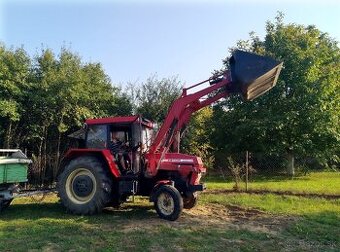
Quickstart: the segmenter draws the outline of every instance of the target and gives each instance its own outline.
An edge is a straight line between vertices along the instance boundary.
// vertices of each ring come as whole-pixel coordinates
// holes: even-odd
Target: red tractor
[[[72,134],[71,137],[78,138],[80,147],[76,149],[70,149],[66,154],[60,167],[60,173],[58,177],[57,190],[62,203],[70,213],[89,215],[97,213],[107,206],[117,206],[121,203],[126,201],[129,196],[136,195],[148,196],[160,217],[172,221],[178,218],[183,208],[193,208],[197,201],[197,192],[204,190],[205,186],[199,182],[206,170],[200,157],[179,153],[179,149],[181,136],[193,113],[233,93],[240,93],[245,100],[252,100],[265,92],[274,86],[281,70],[282,64],[270,58],[236,50],[230,60],[230,70],[225,73],[184,89],[180,97],[174,101],[163,124],[156,133],[153,123],[139,115],[133,116],[87,119],[82,129]],[[119,137],[124,146],[125,151],[119,156],[110,149],[112,135]],[[190,89],[196,88],[206,83],[210,83],[199,91],[188,93]]]

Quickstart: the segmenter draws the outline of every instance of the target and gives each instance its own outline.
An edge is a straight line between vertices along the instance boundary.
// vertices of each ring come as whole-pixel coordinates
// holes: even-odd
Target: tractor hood
[[[263,94],[275,86],[282,67],[283,63],[275,60],[269,57],[262,56],[244,51],[236,50],[232,55],[229,61],[230,67],[230,71],[232,82],[232,89],[233,91],[241,94],[245,100],[252,100]]]
[[[195,156],[186,154],[176,153],[165,153],[164,157],[162,159],[160,153],[156,153],[158,154],[150,155],[146,155],[148,162],[152,162],[153,164],[151,165],[157,166],[158,163],[161,158],[161,162],[160,166],[162,170],[169,170],[188,169],[188,171],[192,171],[192,169],[194,169],[205,174],[206,170],[200,157]]]

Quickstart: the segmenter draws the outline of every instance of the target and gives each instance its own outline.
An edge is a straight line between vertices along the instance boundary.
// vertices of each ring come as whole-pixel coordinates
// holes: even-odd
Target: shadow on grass
[[[104,209],[102,213],[90,216],[84,216],[67,213],[65,209],[58,201],[54,203],[40,203],[16,204],[12,205],[0,214],[0,220],[5,221],[9,221],[21,219],[30,220],[37,220],[45,218],[60,220],[81,219],[89,223],[93,222],[95,223],[109,219],[118,221],[121,220],[132,219],[139,220],[137,219],[158,218],[151,204],[149,205],[134,203],[130,203],[124,204],[118,208],[114,208],[110,207]]]

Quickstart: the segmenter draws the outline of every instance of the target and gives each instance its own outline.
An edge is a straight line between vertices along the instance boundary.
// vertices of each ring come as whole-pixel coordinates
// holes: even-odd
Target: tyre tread
[[[62,205],[66,208],[68,212],[75,214],[82,215],[91,215],[95,214],[100,213],[107,204],[111,199],[111,193],[113,182],[109,175],[106,171],[104,165],[97,158],[93,157],[83,156],[84,157],[79,157],[73,160],[67,165],[62,173],[58,176],[57,183],[57,189],[58,195],[61,200]],[[99,189],[96,193],[93,199],[89,202],[85,204],[76,204],[69,200],[66,193],[65,189],[65,185],[67,177],[74,169],[81,166],[89,167],[91,172],[95,172],[94,176],[96,177],[98,183],[100,184]],[[98,184],[97,187],[98,190]]]

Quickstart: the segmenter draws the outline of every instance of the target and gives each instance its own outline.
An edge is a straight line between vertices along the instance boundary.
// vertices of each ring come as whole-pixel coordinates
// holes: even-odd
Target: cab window
[[[105,149],[106,148],[107,134],[107,126],[105,125],[90,125],[89,127],[88,125],[87,138],[87,148]]]

